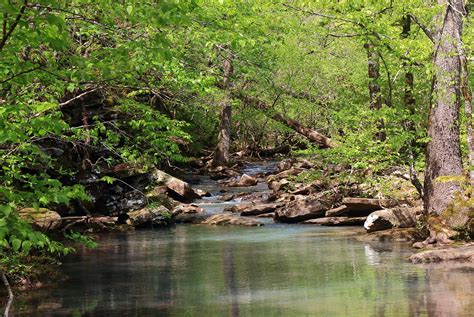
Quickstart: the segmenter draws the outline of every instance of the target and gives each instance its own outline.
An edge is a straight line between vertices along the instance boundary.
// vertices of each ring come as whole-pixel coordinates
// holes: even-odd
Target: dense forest
[[[271,212],[275,222],[359,225],[382,218],[381,228],[411,227],[411,243],[425,251],[463,242],[468,247],[474,231],[472,190],[474,179],[474,141],[472,119],[474,31],[470,0],[329,1],[267,0],[244,1],[164,0],[157,1],[113,0],[0,0],[0,183],[0,271],[7,290],[6,317],[16,289],[31,288],[59,265],[59,260],[79,248],[98,246],[92,233],[129,230],[129,228],[172,226],[180,216],[183,222],[195,222],[200,206],[191,203],[214,193],[193,189],[193,175],[203,175],[219,182],[224,191],[266,182],[273,193],[265,202],[261,195],[250,205],[234,205],[232,215],[254,216]],[[278,170],[264,175],[248,175],[241,171],[249,161],[278,163]],[[199,220],[203,223],[254,225],[257,218],[221,219],[226,213]],[[460,252],[462,260],[474,261],[473,249]],[[238,195],[230,191],[221,199],[234,200]],[[183,220],[185,214],[193,214],[193,220]]]

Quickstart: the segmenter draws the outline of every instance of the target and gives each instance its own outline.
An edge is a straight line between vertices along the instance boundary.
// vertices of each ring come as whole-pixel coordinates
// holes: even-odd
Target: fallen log
[[[321,148],[333,148],[337,146],[336,142],[313,129],[305,126],[299,122],[293,119],[286,117],[280,113],[276,112],[269,112],[272,111],[271,107],[263,101],[251,96],[245,96],[241,94],[234,94],[233,96],[239,99],[245,103],[255,108],[263,110],[268,112],[272,119],[283,124],[298,133],[302,135],[319,146]]]

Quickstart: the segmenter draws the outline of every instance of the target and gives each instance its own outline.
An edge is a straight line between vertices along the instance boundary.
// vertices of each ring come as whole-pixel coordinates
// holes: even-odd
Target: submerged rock
[[[274,220],[277,221],[287,223],[294,223],[303,221],[311,219],[324,217],[326,209],[317,198],[308,197],[302,196],[295,196],[295,200],[288,202],[284,207],[278,208],[275,212]]]
[[[415,227],[416,223],[416,214],[419,208],[397,207],[399,208],[385,209],[379,210],[371,213],[367,218],[364,224],[364,228],[369,232],[384,230],[394,228],[406,228]]]
[[[411,255],[409,259],[410,263],[433,263],[449,261],[464,262],[474,263],[474,244],[471,243],[466,245],[455,247],[448,247],[440,249],[436,249],[424,251]]]
[[[25,208],[18,211],[20,217],[34,226],[42,230],[54,230],[59,228],[62,223],[62,219],[60,215],[55,211],[44,208],[34,209],[36,208]]]
[[[224,225],[245,226],[261,226],[265,225],[261,222],[255,219],[228,214],[217,214],[208,218],[204,221],[202,222],[203,224],[214,225]]]

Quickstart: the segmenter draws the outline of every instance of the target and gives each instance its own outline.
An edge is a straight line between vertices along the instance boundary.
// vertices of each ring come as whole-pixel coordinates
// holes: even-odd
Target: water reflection
[[[365,244],[337,234],[340,229],[317,228],[305,226],[269,226],[265,228],[213,228],[197,226],[181,226],[168,230],[139,232],[104,236],[98,250],[86,250],[65,263],[64,269],[73,277],[58,289],[45,290],[22,302],[16,301],[15,316],[406,316],[469,316],[474,307],[474,280],[473,267],[418,267],[405,262],[409,251],[403,244],[376,243]]]

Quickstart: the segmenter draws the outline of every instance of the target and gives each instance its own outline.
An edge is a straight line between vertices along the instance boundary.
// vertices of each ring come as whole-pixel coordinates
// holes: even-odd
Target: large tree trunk
[[[438,16],[434,47],[435,48],[434,63],[436,79],[434,90],[436,100],[431,109],[429,119],[429,127],[428,134],[431,140],[428,145],[427,150],[424,195],[425,206],[426,212],[430,215],[442,215],[448,226],[452,228],[464,225],[467,217],[461,209],[450,213],[448,207],[452,203],[454,194],[461,190],[459,182],[455,181],[440,181],[436,178],[443,176],[462,176],[463,172],[460,148],[459,123],[461,71],[461,63],[457,48],[457,42],[461,40],[464,6],[462,0],[452,0],[449,6],[445,0],[438,0],[438,4],[443,6],[443,12]]]
[[[265,102],[254,97],[237,94],[236,97],[252,107],[266,111],[270,114],[272,119],[281,123],[292,129],[305,137],[316,144],[321,148],[333,148],[337,146],[336,142],[313,129],[310,128],[303,125],[299,122],[293,119],[288,118],[281,114],[277,112],[273,112],[270,106],[265,103]]]
[[[222,102],[222,107],[220,115],[220,125],[218,139],[218,143],[214,153],[214,156],[212,162],[212,167],[221,166],[228,166],[230,158],[231,132],[231,119],[232,111],[230,93],[229,91],[231,87],[230,78],[233,73],[233,68],[232,64],[233,56],[232,52],[229,51],[228,55],[224,61],[223,88],[225,91],[225,96]]]
[[[368,62],[368,76],[370,80],[368,88],[369,89],[370,105],[371,109],[378,110],[382,108],[382,100],[381,89],[379,83],[380,74],[379,67],[379,57],[372,43],[366,43],[364,46],[367,52]],[[386,136],[384,131],[384,125],[382,121],[379,121],[377,126],[379,130],[376,135],[375,138],[382,141],[385,140]]]

